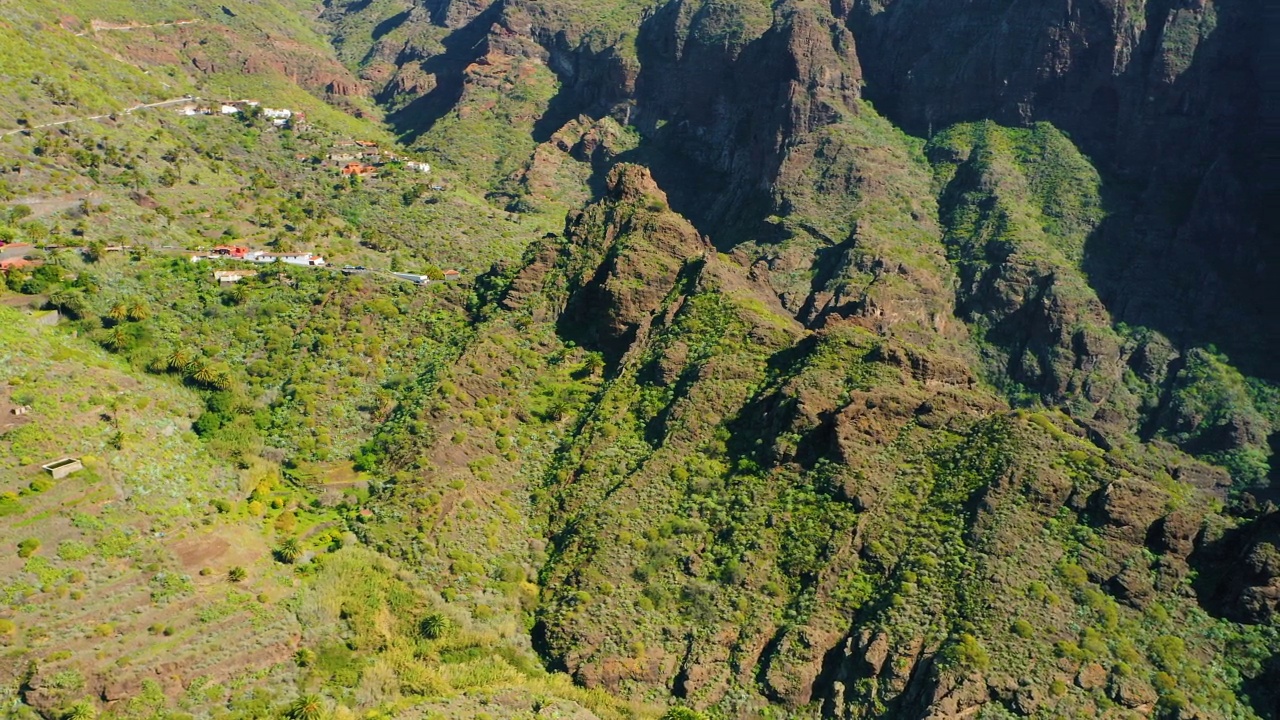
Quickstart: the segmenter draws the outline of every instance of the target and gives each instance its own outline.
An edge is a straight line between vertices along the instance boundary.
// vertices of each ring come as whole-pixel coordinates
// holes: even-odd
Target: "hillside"
[[[1280,715],[1276,471],[1280,418],[1275,267],[1273,120],[1269,19],[1237,0],[1179,3],[845,2],[481,0],[181,3],[42,2],[0,7],[0,94],[1,240],[21,242],[0,309],[0,401],[32,408],[0,436],[9,583],[1,611],[8,714],[50,717],[399,717],[580,718],[1274,718]],[[39,465],[62,456],[81,457],[85,470],[52,483]],[[248,251],[327,260],[251,265]]]

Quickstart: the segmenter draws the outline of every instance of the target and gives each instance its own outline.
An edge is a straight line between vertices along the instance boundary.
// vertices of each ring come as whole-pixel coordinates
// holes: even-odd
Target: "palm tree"
[[[235,566],[230,568],[227,576],[229,581],[236,583],[242,582],[247,576],[247,571],[241,566]]]
[[[217,370],[211,363],[203,359],[196,359],[187,365],[184,370],[192,381],[204,385],[211,385],[218,375]]]
[[[151,312],[149,307],[144,300],[137,298],[133,298],[129,303],[126,310],[127,316],[129,320],[137,322],[145,320],[151,316]]]
[[[231,388],[232,384],[232,379],[228,369],[224,366],[213,365],[212,370],[212,378],[206,383],[212,390],[227,390]]]
[[[102,343],[107,349],[118,352],[128,348],[132,342],[132,338],[127,329],[121,325],[117,325],[107,332],[105,337],[103,338]]]
[[[276,554],[278,559],[287,564],[292,564],[302,557],[302,547],[296,538],[291,537],[284,540],[276,550]]]
[[[88,244],[84,251],[84,256],[87,261],[92,263],[96,263],[102,260],[106,252],[105,243],[99,241],[95,241]]]
[[[128,306],[122,301],[114,304],[110,309],[107,314],[109,318],[118,323],[125,321],[128,316]]]
[[[288,708],[285,713],[285,717],[289,720],[321,720],[324,715],[324,706],[323,699],[318,694],[306,694],[298,697]]]
[[[179,347],[171,351],[165,361],[168,370],[174,372],[180,372],[185,371],[191,366],[195,359],[194,355],[186,348]]]
[[[75,289],[64,288],[57,291],[50,296],[49,303],[63,312],[75,318],[83,317],[87,309],[87,305],[83,292]]]

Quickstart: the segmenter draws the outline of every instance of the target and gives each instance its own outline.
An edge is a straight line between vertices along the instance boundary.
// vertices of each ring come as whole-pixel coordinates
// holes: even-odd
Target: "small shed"
[[[69,475],[84,469],[83,465],[79,459],[66,457],[41,466],[43,470],[47,471],[54,479],[61,479]]]

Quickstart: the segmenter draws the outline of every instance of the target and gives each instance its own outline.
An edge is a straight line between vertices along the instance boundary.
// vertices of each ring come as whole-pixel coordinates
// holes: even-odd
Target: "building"
[[[365,148],[377,148],[377,143],[372,141],[360,140],[355,140],[355,145]]]
[[[30,269],[36,267],[38,263],[21,257],[16,257],[0,260],[0,272],[7,272],[11,270],[15,270]]]
[[[219,270],[213,272],[213,278],[221,285],[225,285],[235,283],[245,278],[253,276],[254,272],[243,270]]]
[[[239,113],[240,109],[232,105],[222,104],[220,107],[219,112],[223,115],[233,115]]]
[[[272,263],[277,260],[277,256],[273,254],[262,251],[252,251],[245,254],[242,259],[252,262],[261,263]]]
[[[314,255],[310,253],[287,253],[278,255],[278,261],[291,265],[321,267],[326,265],[326,261],[322,256]]]
[[[228,257],[235,259],[244,259],[249,250],[247,247],[230,245],[220,245],[214,247],[212,252],[213,256]]]
[[[263,116],[272,119],[282,119],[287,120],[291,118],[293,114],[291,110],[287,109],[278,109],[263,107],[262,112]]]
[[[409,161],[405,163],[406,170],[407,169],[423,173],[430,173],[430,164],[423,162]]]
[[[327,155],[329,160],[339,162],[348,163],[356,160],[357,156],[355,154],[347,152],[332,152]]]
[[[390,274],[395,277],[420,285],[425,285],[430,284],[431,280],[429,276],[419,274],[396,272],[391,272]]]
[[[367,165],[357,162],[350,162],[341,169],[341,174],[345,176],[370,177],[376,177],[377,172],[377,168],[371,165]]]
[[[444,280],[448,282],[453,282],[458,281],[461,277],[461,273],[455,269],[444,270],[443,274]]]

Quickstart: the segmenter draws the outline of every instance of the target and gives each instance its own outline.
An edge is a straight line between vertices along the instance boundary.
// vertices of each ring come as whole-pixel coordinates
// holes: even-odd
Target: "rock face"
[[[1229,490],[1262,484],[1275,430],[1256,382],[1279,325],[1259,312],[1273,292],[1274,220],[1258,210],[1263,164],[1244,153],[1267,106],[1253,78],[1270,64],[1243,1],[1204,2],[857,0],[830,3],[673,0],[655,5],[608,4],[590,18],[573,2],[431,2],[424,31],[407,39],[383,90],[428,125],[459,97],[509,92],[515,66],[551,70],[560,83],[536,119],[528,162],[500,179],[502,197],[549,197],[573,166],[593,199],[570,212],[563,236],[538,241],[508,278],[498,308],[604,360],[603,383],[527,488],[549,542],[533,638],[548,661],[590,686],[642,697],[664,691],[732,718],[759,715],[768,704],[819,709],[825,717],[957,718],[995,712],[1051,717],[1090,716],[1112,706],[1147,714],[1179,702],[1167,680],[1229,684],[1201,659],[1229,652],[1216,638],[1248,629],[1206,629],[1201,609],[1245,623],[1269,622],[1280,601],[1274,521],[1265,517],[1237,531],[1215,505]],[[1240,700],[1226,710],[1198,706],[1185,716],[1245,714]],[[1205,569],[1222,565],[1241,570],[1220,578]]]
[[[611,202],[588,209],[568,224],[565,235],[571,248],[576,245],[592,246],[593,254],[601,253],[598,266],[583,265],[570,279],[571,298],[560,323],[568,334],[587,337],[615,356],[629,348],[656,313],[687,262],[701,256],[706,247],[692,225],[667,209],[667,199],[647,170],[637,166],[622,164],[615,166],[606,180]],[[607,243],[599,244],[602,235]]]
[[[1247,3],[1229,0],[1213,2],[1047,2],[1028,8],[1002,0],[957,5],[940,0],[858,1],[849,18],[867,76],[867,94],[879,109],[914,132],[928,135],[958,121],[984,117],[1015,126],[1046,119],[1065,131],[1108,171],[1142,187],[1135,223],[1116,221],[1098,231],[1099,262],[1091,269],[1105,300],[1122,321],[1152,323],[1173,335],[1204,335],[1215,322],[1263,330],[1274,343],[1276,326],[1239,316],[1240,308],[1277,296],[1266,278],[1276,259],[1275,222],[1254,210],[1277,185],[1268,178],[1277,161],[1258,157],[1248,148],[1275,142],[1276,105],[1259,90],[1280,62],[1264,49],[1269,18],[1259,18]],[[1194,290],[1180,291],[1172,277],[1195,276]],[[1213,337],[1221,344],[1234,342],[1231,331]]]
[[[1193,562],[1207,575],[1201,583],[1202,592],[1211,608],[1247,623],[1267,623],[1280,611],[1280,513],[1272,510],[1237,529],[1206,548]]]

